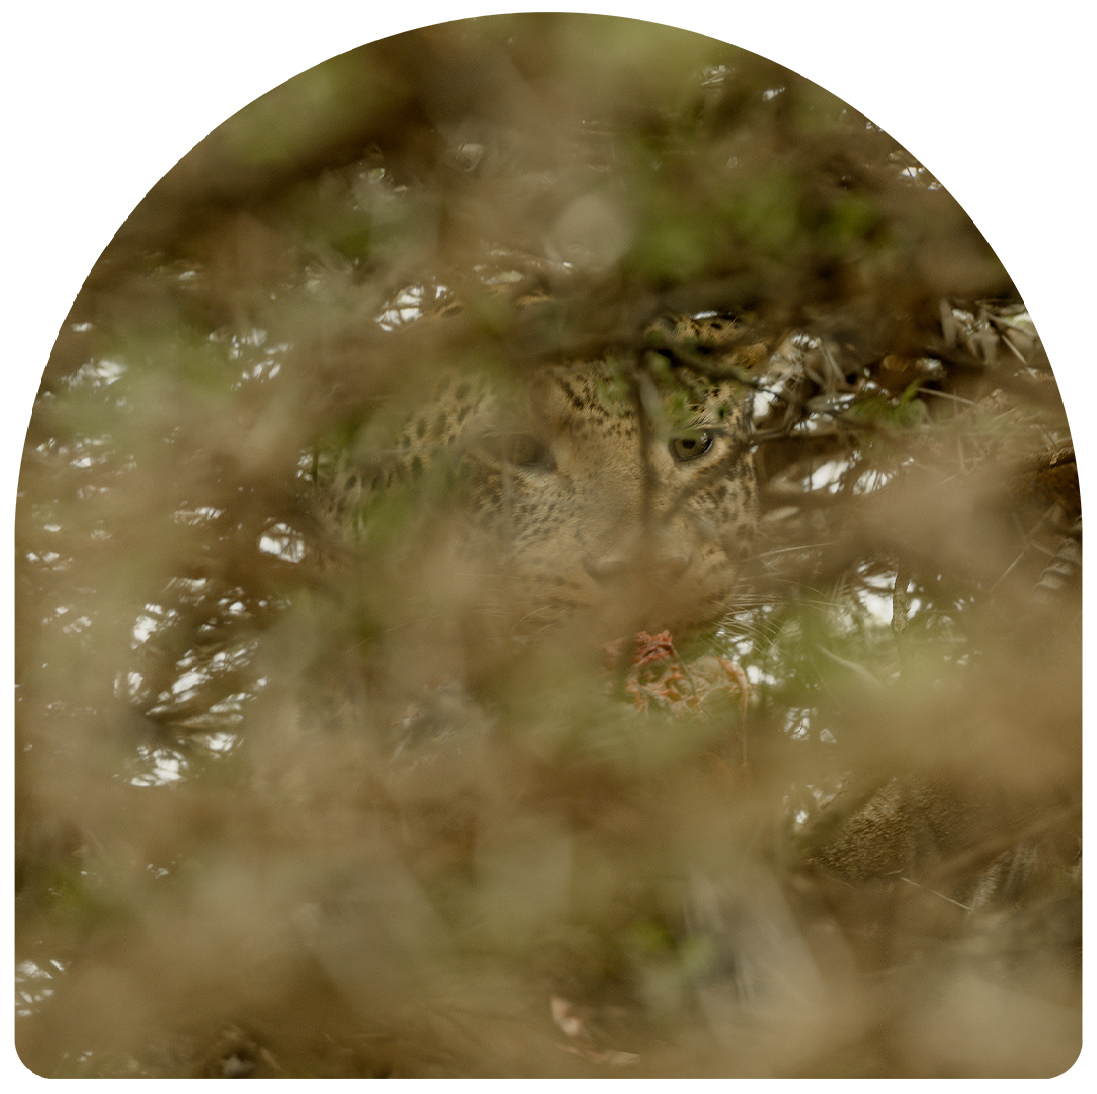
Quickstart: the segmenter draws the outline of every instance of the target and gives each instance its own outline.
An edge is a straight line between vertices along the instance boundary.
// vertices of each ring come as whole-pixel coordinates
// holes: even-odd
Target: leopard
[[[474,646],[486,634],[511,638],[552,635],[590,648],[664,629],[680,636],[719,623],[751,592],[746,575],[758,538],[761,511],[752,379],[769,367],[771,351],[729,315],[665,316],[646,330],[648,349],[632,357],[558,361],[490,376],[448,370],[380,444],[367,445],[365,457],[343,468],[329,492],[335,521],[355,539],[370,544],[387,499],[417,490],[426,497],[423,520],[410,523],[415,546],[398,557],[416,590],[431,585],[435,602],[452,593],[461,610],[493,625],[464,643],[438,637],[434,613],[412,661],[437,673],[443,647]],[[984,831],[985,795],[967,803],[946,779],[904,777],[874,788],[849,810],[841,799],[796,841],[805,861],[842,884],[866,884],[895,876],[935,878],[956,846],[1000,851],[962,872],[949,899],[971,907],[992,902],[1007,872],[1015,886],[1035,843],[997,846]],[[468,704],[461,669],[446,667],[462,686],[445,692],[432,714],[401,715],[401,723],[416,728],[454,720],[454,709]],[[995,817],[1008,812],[995,801]]]
[[[392,441],[342,469],[329,489],[331,519],[368,543],[378,501],[425,480],[444,481],[451,497],[439,499],[424,530],[432,548],[444,537],[450,548],[444,567],[445,583],[515,634],[530,635],[574,620],[606,640],[636,630],[692,629],[720,618],[732,601],[757,527],[758,485],[752,446],[751,386],[743,377],[763,354],[760,343],[743,346],[742,326],[729,317],[664,317],[649,329],[671,352],[648,351],[635,358],[557,361],[504,377],[447,371],[401,425]],[[703,347],[704,362],[688,365],[672,347]]]

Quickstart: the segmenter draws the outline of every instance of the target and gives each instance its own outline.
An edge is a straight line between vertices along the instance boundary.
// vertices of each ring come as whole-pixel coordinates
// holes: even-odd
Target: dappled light
[[[991,248],[929,170],[850,106],[769,61],[710,39],[628,20],[541,13],[445,24],[362,47],[288,81],[210,133],[136,208],[88,277],[47,363],[26,439],[17,512],[16,1042],[33,1072],[58,1077],[1041,1077],[1064,1072],[1080,1051],[1081,855],[1081,511],[1067,417],[1033,320]]]

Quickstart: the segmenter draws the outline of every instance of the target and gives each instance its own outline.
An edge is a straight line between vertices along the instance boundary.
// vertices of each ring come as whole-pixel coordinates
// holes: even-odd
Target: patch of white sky
[[[393,299],[392,304],[377,317],[378,324],[385,330],[392,330],[405,323],[413,322],[422,317],[425,304],[431,300],[437,301],[445,297],[450,290],[444,285],[434,285],[429,289],[422,285],[410,285],[399,291]]]
[[[265,553],[269,554],[291,563],[298,563],[305,557],[306,549],[303,537],[289,526],[283,523],[274,525],[260,536],[259,549]]]
[[[129,780],[130,785],[143,787],[160,786],[180,781],[185,773],[186,765],[182,757],[173,751],[165,748],[151,748],[145,745],[139,745],[137,751],[140,760],[147,765],[147,769]]]
[[[108,386],[116,382],[126,371],[126,365],[103,357],[86,363],[79,368],[66,382],[72,387],[99,387]]]

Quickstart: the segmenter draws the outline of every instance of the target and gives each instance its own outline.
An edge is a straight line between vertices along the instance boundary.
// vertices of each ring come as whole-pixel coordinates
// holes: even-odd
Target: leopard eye
[[[714,438],[712,434],[706,431],[697,431],[697,432],[672,438],[669,443],[669,448],[672,456],[678,462],[685,462],[696,459],[709,451],[714,443]]]
[[[555,461],[548,445],[532,435],[520,433],[498,433],[485,436],[481,443],[484,450],[497,462],[509,464],[516,467],[549,471],[555,469]]]

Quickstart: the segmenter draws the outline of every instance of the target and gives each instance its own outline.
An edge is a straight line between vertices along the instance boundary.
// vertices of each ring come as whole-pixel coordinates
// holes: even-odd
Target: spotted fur
[[[688,626],[718,618],[736,586],[738,563],[749,546],[755,522],[756,483],[750,446],[750,400],[747,388],[736,380],[714,377],[652,352],[641,367],[606,361],[546,367],[509,386],[469,376],[449,376],[422,408],[405,422],[383,471],[366,481],[360,473],[344,476],[338,490],[342,512],[355,510],[357,499],[399,478],[413,478],[441,460],[457,470],[464,511],[459,526],[460,556],[477,574],[484,600],[505,611],[518,629],[534,629],[572,615],[596,615],[610,631],[639,627]],[[663,326],[670,340],[699,339],[717,348],[733,326],[726,320],[679,320]]]

